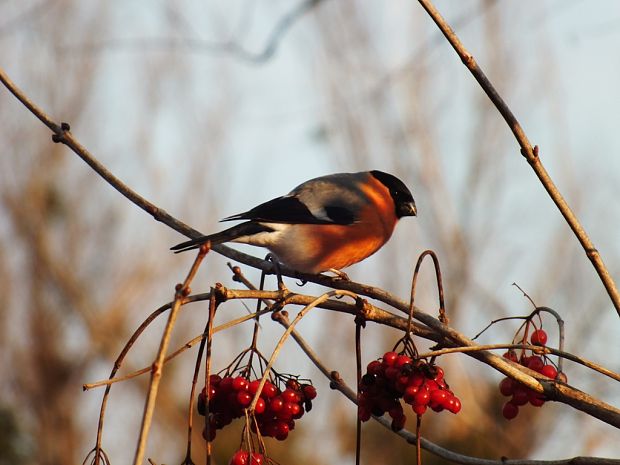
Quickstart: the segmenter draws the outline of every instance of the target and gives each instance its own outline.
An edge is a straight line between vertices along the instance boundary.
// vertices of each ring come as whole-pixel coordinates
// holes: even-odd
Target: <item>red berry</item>
[[[532,406],[538,407],[542,406],[545,402],[545,399],[543,395],[538,393],[537,392],[533,390],[529,390],[528,394],[528,398],[529,402]]]
[[[447,391],[443,390],[436,390],[431,392],[430,396],[430,400],[431,404],[443,405],[447,398],[448,398],[448,394]]]
[[[512,348],[505,353],[504,352],[503,357],[514,362],[517,362],[518,360],[517,354],[516,353]]]
[[[266,381],[265,385],[264,385],[260,395],[266,399],[270,399],[274,397],[278,394],[278,389],[274,384],[269,381]]]
[[[395,361],[394,365],[398,368],[400,368],[404,366],[404,365],[411,364],[412,362],[411,358],[405,355],[398,355]]]
[[[369,363],[367,367],[367,373],[371,374],[372,375],[378,375],[380,376],[383,372],[383,365],[381,361],[375,360]]]
[[[525,405],[528,401],[528,397],[527,388],[521,385],[515,386],[513,397],[510,402],[516,406],[520,406]]]
[[[384,366],[389,367],[390,367],[394,365],[398,356],[399,355],[395,352],[386,352],[383,356],[382,362]]]
[[[425,383],[425,378],[423,374],[419,372],[414,372],[411,376],[410,374],[408,385],[418,387]]]
[[[428,391],[424,390],[418,392],[415,396],[414,401],[414,405],[418,405],[425,406],[429,403],[430,399],[430,395]]]
[[[220,391],[225,392],[232,390],[232,388],[233,378],[228,376],[223,378],[220,382],[218,387]]]
[[[446,408],[451,412],[455,414],[456,414],[460,411],[462,406],[460,401],[457,397],[453,397],[448,400],[447,403]]]
[[[252,400],[252,395],[247,391],[239,391],[236,396],[237,401],[240,406],[245,407],[249,406]]]
[[[299,403],[286,403],[285,405],[285,409],[291,412],[292,417],[294,417],[302,413],[302,409]]]
[[[282,393],[281,395],[282,399],[286,402],[297,402],[299,401],[299,397],[297,393],[293,390],[289,388],[286,388]]]
[[[514,392],[514,390],[515,384],[513,380],[509,378],[505,378],[500,382],[499,387],[500,393],[505,396],[512,396]]]
[[[253,452],[251,455],[251,461],[250,459],[250,455],[248,451],[238,450],[229,461],[229,465],[262,465],[264,462],[264,457],[261,453]]]
[[[290,430],[288,422],[280,420],[275,423],[276,429],[276,431],[274,437],[278,440],[282,441],[286,439],[288,435]]]
[[[415,400],[415,396],[418,392],[420,388],[413,386],[408,386],[405,390],[403,396],[403,400],[408,404],[413,404]]]
[[[232,389],[236,391],[247,391],[249,387],[249,381],[245,378],[239,376],[235,378],[234,378],[232,382]]]
[[[510,401],[505,403],[502,410],[502,414],[506,419],[510,420],[515,418],[518,415],[519,407]]]
[[[444,376],[444,370],[440,367],[439,366],[435,366],[435,374],[433,378],[437,383],[439,380],[443,380]]]
[[[311,385],[307,384],[302,386],[302,390],[306,400],[311,400],[315,399],[317,395],[317,391],[315,387]]]
[[[544,365],[540,371],[541,374],[549,378],[554,379],[557,377],[558,373],[556,369],[553,365]]]
[[[264,399],[262,398],[258,398],[255,406],[255,410],[254,410],[256,414],[261,414],[265,412],[266,408],[266,403]]]
[[[425,405],[414,404],[412,407],[412,409],[417,415],[421,415],[424,414],[427,409],[427,406]]]
[[[215,374],[213,374],[209,376],[209,381],[211,386],[215,386],[219,384],[220,383],[222,379],[219,375]]]
[[[269,403],[269,409],[274,413],[281,411],[284,405],[284,403],[283,399],[279,396],[272,398],[270,402]]]
[[[547,336],[546,332],[542,329],[536,329],[532,334],[530,340],[533,345],[543,346],[546,344],[547,340]]]
[[[396,380],[400,373],[400,369],[399,369],[394,366],[389,366],[385,369],[384,374],[385,378],[392,381]]]
[[[528,361],[527,366],[531,369],[538,372],[543,368],[545,364],[541,357],[537,356],[531,356]]]
[[[288,420],[292,419],[293,415],[293,406],[298,404],[293,403],[289,402],[285,402],[281,410],[277,412],[276,417],[283,420]]]
[[[240,450],[235,453],[232,457],[229,462],[229,465],[246,465],[248,464],[249,454],[247,451],[242,451]]]
[[[286,381],[286,387],[295,391],[299,391],[300,389],[300,383],[296,380],[291,378]]]
[[[432,410],[436,412],[440,412],[444,410],[445,409],[444,405],[436,404],[431,402],[429,405]]]
[[[248,388],[249,392],[253,395],[257,393],[261,382],[260,378],[255,380],[252,380],[249,384]]]
[[[434,380],[430,379],[428,379],[425,384],[429,392],[432,392],[437,390],[441,388],[440,387],[438,383]]]

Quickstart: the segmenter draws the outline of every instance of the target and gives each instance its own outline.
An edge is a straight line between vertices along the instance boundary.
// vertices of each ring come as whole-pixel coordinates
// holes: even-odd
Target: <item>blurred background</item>
[[[306,1],[153,1],[1,0],[0,5],[0,67],[55,120],[69,122],[75,135],[96,157],[127,184],[171,214],[205,233],[219,228],[217,220],[284,193],[308,178],[334,172],[380,169],[397,174],[413,190],[420,216],[400,223],[392,239],[378,254],[347,270],[352,279],[380,286],[406,300],[415,259],[424,249],[435,249],[441,262],[451,325],[471,337],[493,319],[530,313],[532,306],[511,283],[518,283],[538,304],[555,308],[567,322],[566,350],[619,371],[619,319],[588,259],[524,159],[507,126],[417,2],[340,0]],[[0,347],[0,464],[79,464],[94,445],[102,389],[82,393],[82,384],[108,377],[114,359],[137,326],[151,311],[170,300],[194,255],[172,255],[167,249],[184,238],[142,212],[110,187],[66,147],[51,142],[50,133],[4,87],[0,91]],[[539,145],[543,162],[603,256],[616,282],[620,281],[620,141],[618,131],[620,100],[620,5],[615,1],[560,0],[507,2],[481,0],[435,2],[521,122],[532,143]],[[464,355],[448,355],[439,360],[453,391],[464,401],[462,413],[426,415],[422,435],[459,453],[484,457],[556,459],[579,455],[620,456],[618,431],[563,404],[526,408],[511,423],[501,418],[500,374]],[[313,411],[305,416],[285,443],[268,442],[268,452],[281,463],[354,463],[355,408],[330,388],[291,340],[275,367],[313,379],[320,392]],[[166,366],[147,455],[157,463],[179,463],[183,457],[187,406],[196,348]],[[113,463],[128,463],[134,456],[147,380],[145,376],[113,386],[102,444]],[[354,381],[353,318],[315,309],[298,327],[328,366]],[[384,464],[414,463],[414,449],[378,425],[363,425],[363,463]],[[618,384],[568,362],[565,366],[571,384],[611,404],[620,405]],[[251,324],[215,336],[214,368],[223,368],[251,339]],[[152,363],[164,320],[155,322],[134,347],[120,373],[126,373]],[[184,307],[172,341],[175,348],[202,332],[207,316],[206,303]],[[235,287],[224,257],[210,254],[192,288],[205,293],[216,281]],[[399,334],[371,324],[364,330],[363,351],[366,363],[391,348]],[[226,463],[239,443],[239,425],[217,434],[215,464]],[[419,287],[419,307],[433,314],[437,309],[433,272],[425,267]],[[480,338],[481,343],[510,342],[518,323],[510,322],[495,326]],[[268,356],[282,330],[268,319],[262,323],[261,348]],[[247,312],[239,301],[220,307],[217,324]],[[204,447],[196,431],[195,463],[204,462]],[[317,294],[322,290],[288,281],[290,289]],[[550,345],[557,346],[557,333],[549,320]],[[258,283],[258,273],[244,267],[248,278]],[[445,462],[427,455],[424,464]],[[264,250],[242,249],[261,257]]]

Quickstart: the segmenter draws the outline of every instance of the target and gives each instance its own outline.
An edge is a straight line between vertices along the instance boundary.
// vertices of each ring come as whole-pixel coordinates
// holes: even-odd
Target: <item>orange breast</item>
[[[397,219],[394,212],[394,204],[387,188],[373,177],[369,176],[368,181],[360,186],[368,199],[368,205],[360,212],[359,221],[350,225],[303,225],[303,235],[307,256],[299,257],[304,263],[299,264],[308,271],[313,272],[325,271],[331,268],[341,269],[358,262],[371,255],[387,242],[393,232]]]

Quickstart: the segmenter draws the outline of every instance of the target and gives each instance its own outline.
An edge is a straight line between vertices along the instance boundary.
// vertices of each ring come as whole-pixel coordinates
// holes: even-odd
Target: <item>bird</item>
[[[315,274],[327,271],[339,271],[372,255],[389,240],[399,219],[408,216],[417,216],[417,208],[411,192],[403,182],[395,176],[379,170],[330,174],[308,180],[293,189],[290,193],[263,203],[245,212],[227,217],[220,221],[245,221],[223,231],[189,240],[171,247],[175,254],[197,248],[209,241],[211,246],[229,242],[243,243],[266,248],[276,256],[279,262],[299,272]]]

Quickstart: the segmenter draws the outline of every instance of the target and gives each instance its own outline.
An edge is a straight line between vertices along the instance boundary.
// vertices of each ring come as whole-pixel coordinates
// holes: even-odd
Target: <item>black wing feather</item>
[[[290,224],[349,224],[353,223],[355,219],[353,214],[344,207],[334,206],[325,206],[325,212],[330,219],[316,218],[304,203],[294,196],[282,196],[259,205],[246,212],[225,218],[221,221],[248,220],[260,222],[266,222]]]
[[[205,236],[202,236],[176,245],[170,248],[176,253],[178,253],[198,248],[204,243],[210,241],[212,245],[222,244],[243,236],[249,236],[263,232],[271,232],[273,229],[259,223],[255,223],[250,221],[232,227],[220,232]]]

